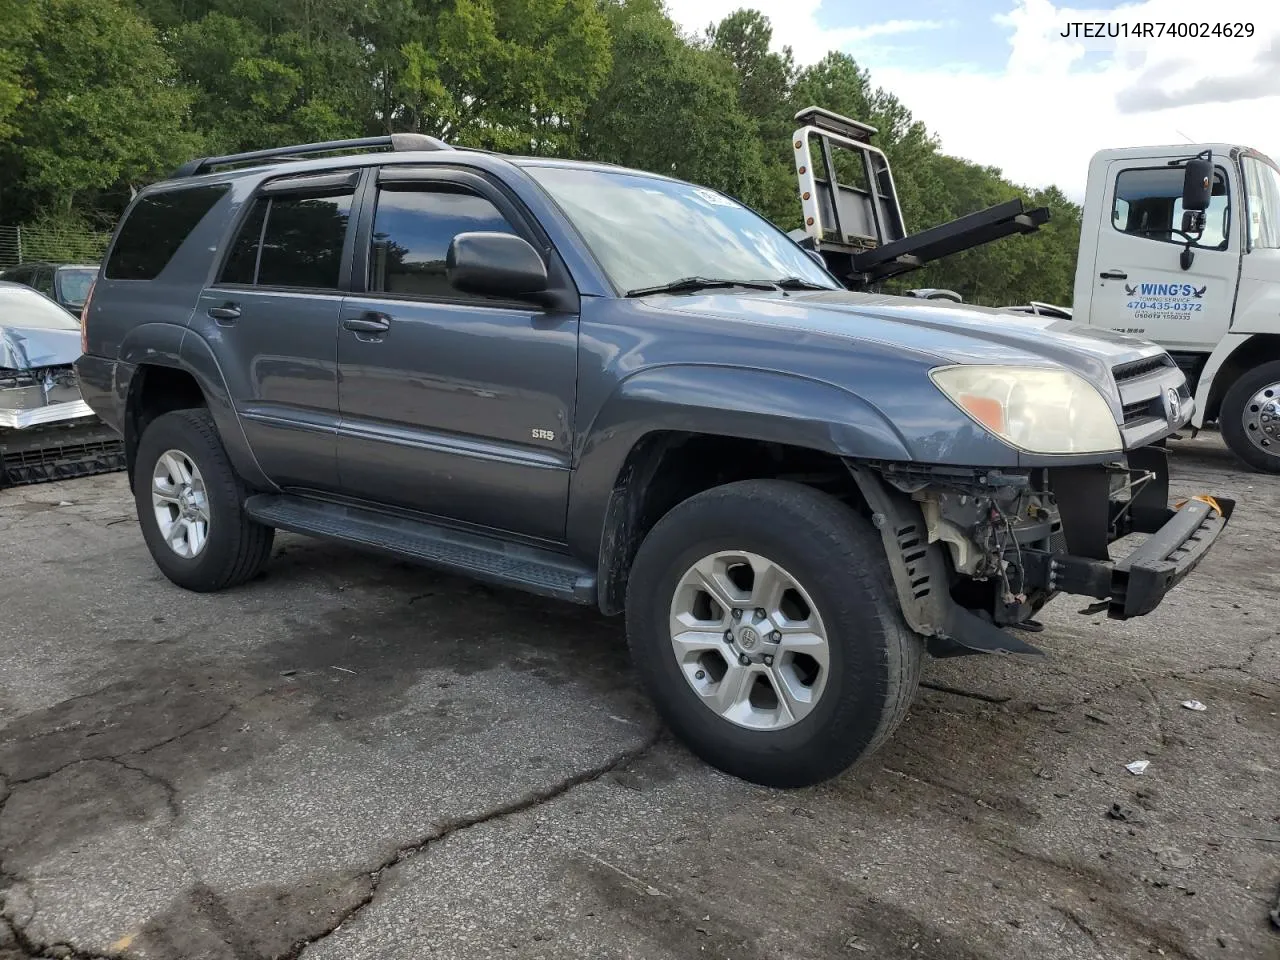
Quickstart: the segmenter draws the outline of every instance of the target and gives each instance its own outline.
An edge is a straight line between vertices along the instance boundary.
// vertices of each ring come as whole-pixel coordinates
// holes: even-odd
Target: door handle
[[[1103,271],[1098,275],[1103,279],[1122,280],[1127,279],[1127,273],[1119,270],[1111,270]]]
[[[359,333],[386,333],[390,327],[390,319],[388,315],[371,311],[356,317],[347,317],[342,320],[342,324],[345,329]]]
[[[209,316],[219,323],[226,324],[232,323],[240,317],[241,313],[240,307],[234,303],[229,302],[222,305],[209,308],[207,312]]]

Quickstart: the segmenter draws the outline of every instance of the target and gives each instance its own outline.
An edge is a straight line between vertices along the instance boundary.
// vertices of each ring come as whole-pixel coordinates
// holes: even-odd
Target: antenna
[[[1197,142],[1189,137],[1184,133],[1182,131],[1175,128],[1175,132],[1185,140],[1189,143]]]

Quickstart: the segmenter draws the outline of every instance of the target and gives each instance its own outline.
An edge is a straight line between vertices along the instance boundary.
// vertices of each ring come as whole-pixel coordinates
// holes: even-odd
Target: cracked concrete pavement
[[[1280,602],[1270,561],[1280,526],[1280,480],[1243,472],[1211,434],[1175,446],[1175,493],[1214,491],[1239,498],[1238,514],[1210,561],[1148,618],[1120,625],[1075,612],[1084,604],[1060,597],[1045,616],[1044,659],[978,657],[931,663],[912,714],[888,746],[850,774],[815,789],[785,792],[753,787],[710,770],[661,733],[630,672],[618,621],[283,534],[266,576],[242,589],[211,597],[184,593],[161,578],[143,547],[122,475],[0,491],[0,526],[7,543],[0,575],[0,956],[349,960],[431,957],[755,958],[1280,958],[1280,937],[1268,924],[1280,884]],[[1209,707],[1200,713],[1179,706],[1193,697]],[[1123,765],[1149,759],[1142,777]]]

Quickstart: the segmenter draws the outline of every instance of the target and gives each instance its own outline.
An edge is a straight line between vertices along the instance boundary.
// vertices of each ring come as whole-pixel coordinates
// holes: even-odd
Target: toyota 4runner
[[[1161,348],[1104,331],[1060,330],[1040,316],[1000,321],[976,307],[850,291],[792,238],[721,192],[604,164],[500,156],[405,134],[196,160],[136,196],[116,230],[84,315],[79,384],[87,404],[122,434],[143,537],[163,574],[187,590],[215,591],[246,583],[267,564],[275,529],[328,538],[624,616],[634,665],[666,723],[704,760],[755,782],[792,787],[832,777],[882,743],[907,712],[926,653],[1037,652],[1025,639],[1039,609],[1059,592],[1090,597],[1114,619],[1146,615],[1204,556],[1228,522],[1234,503],[1207,495],[1170,505],[1164,442],[1194,411],[1183,374]],[[1149,536],[1117,562],[1108,546],[1133,532]]]

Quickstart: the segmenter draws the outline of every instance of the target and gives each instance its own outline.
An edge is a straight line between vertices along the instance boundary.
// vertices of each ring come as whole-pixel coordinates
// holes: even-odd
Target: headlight
[[[1108,403],[1092,385],[1072,371],[1029,367],[959,365],[932,369],[929,374],[938,388],[970,417],[1009,444],[1025,452],[1040,454],[1081,454],[1122,450],[1123,441]]]

